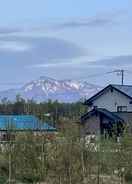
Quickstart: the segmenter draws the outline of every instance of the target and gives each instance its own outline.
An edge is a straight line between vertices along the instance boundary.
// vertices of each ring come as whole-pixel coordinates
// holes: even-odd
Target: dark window
[[[111,88],[111,93],[113,93],[113,88]]]
[[[117,112],[127,112],[127,106],[117,106]]]

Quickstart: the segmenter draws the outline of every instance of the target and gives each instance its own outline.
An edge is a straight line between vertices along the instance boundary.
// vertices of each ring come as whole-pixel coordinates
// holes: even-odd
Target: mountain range
[[[85,81],[69,80],[58,80],[48,77],[43,76],[38,79],[30,82],[29,82],[20,88],[18,89],[10,89],[5,91],[1,91],[0,94],[0,100],[6,97],[7,99],[11,101],[15,101],[16,97],[18,94],[23,98],[26,100],[28,99],[32,99],[38,102],[46,101],[50,99],[53,101],[57,100],[60,102],[64,102],[68,103],[75,102],[79,101],[81,99],[85,99],[90,97],[94,94],[98,92],[101,88],[102,87],[92,84],[91,84]]]

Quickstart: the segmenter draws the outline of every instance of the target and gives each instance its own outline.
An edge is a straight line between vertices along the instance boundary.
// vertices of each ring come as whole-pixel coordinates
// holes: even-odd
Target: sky
[[[121,77],[115,73],[105,74],[118,69],[125,69],[125,84],[132,84],[132,26],[131,22],[132,18],[132,13],[131,9],[132,5],[132,0],[112,0],[108,1],[104,0],[54,0],[11,0],[0,0],[0,86],[0,90],[17,87],[31,80],[39,78],[41,76],[46,76],[58,79],[64,79],[85,80],[92,84],[105,85],[109,83],[120,83]]]

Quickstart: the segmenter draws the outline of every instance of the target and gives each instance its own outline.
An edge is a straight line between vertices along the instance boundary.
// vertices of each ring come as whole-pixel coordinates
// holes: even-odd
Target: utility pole
[[[113,71],[118,74],[116,75],[120,75],[121,77],[121,85],[124,85],[124,74],[125,70],[121,69]]]
[[[8,180],[9,184],[11,184],[12,173],[11,160],[11,144],[9,142],[10,146],[9,144],[10,148],[9,153],[9,176]]]
[[[124,85],[124,70],[122,68],[121,72],[122,80],[122,85]]]

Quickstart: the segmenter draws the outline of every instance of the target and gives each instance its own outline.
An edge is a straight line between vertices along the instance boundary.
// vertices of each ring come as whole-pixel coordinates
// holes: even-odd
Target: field
[[[17,134],[15,135],[16,137],[15,141],[9,141],[1,143],[0,155],[0,183],[26,183],[65,184],[128,184],[132,182],[132,174],[131,170],[132,164],[132,138],[128,135],[123,138],[120,144],[112,140],[99,141],[95,143],[86,143],[85,139],[81,138],[78,133],[78,127],[69,125],[64,131],[55,135],[44,135],[35,136],[32,132]]]

